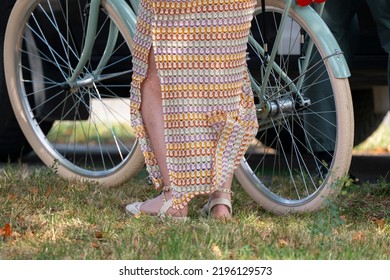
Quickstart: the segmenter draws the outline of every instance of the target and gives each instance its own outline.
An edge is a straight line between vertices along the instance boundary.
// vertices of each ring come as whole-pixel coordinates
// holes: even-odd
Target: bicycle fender
[[[117,14],[121,17],[123,22],[126,26],[126,27],[130,32],[130,33],[133,38],[136,30],[136,15],[133,9],[127,4],[125,0],[121,1],[115,0],[106,0],[115,10]]]
[[[318,44],[323,48],[325,57],[328,57],[328,60],[334,75],[337,78],[346,78],[351,76],[349,68],[343,53],[340,47],[329,28],[324,22],[316,11],[312,7],[308,6],[303,7],[296,4],[296,1],[293,1],[291,8],[293,11],[300,15],[305,22],[309,23],[307,27],[317,34],[321,34],[321,36],[318,36],[319,40]]]

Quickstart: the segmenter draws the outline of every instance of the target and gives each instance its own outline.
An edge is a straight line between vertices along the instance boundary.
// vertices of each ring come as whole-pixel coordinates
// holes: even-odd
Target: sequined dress
[[[147,169],[156,187],[162,187],[162,177],[144,126],[140,109],[141,101],[140,87],[146,76],[149,50],[152,46],[161,86],[163,113],[167,153],[166,157],[174,198],[174,209],[182,208],[196,195],[213,192],[223,184],[236,168],[257,131],[258,125],[246,65],[246,55],[247,41],[255,3],[250,0],[141,0],[137,21],[137,31],[134,37],[133,56],[133,72],[130,96],[131,121],[144,155]]]

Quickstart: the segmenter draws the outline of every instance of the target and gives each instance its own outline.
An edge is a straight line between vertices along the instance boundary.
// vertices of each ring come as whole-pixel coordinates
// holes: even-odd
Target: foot
[[[178,210],[172,208],[173,199],[172,194],[172,190],[167,192],[163,192],[158,196],[152,199],[148,200],[144,202],[137,202],[130,204],[126,206],[126,212],[131,215],[135,215],[144,214],[152,216],[158,216],[165,217],[163,216],[178,217],[176,218],[182,217],[186,217],[188,214],[188,207]]]
[[[221,188],[221,189],[216,191],[209,196],[209,202],[204,206],[204,210],[207,215],[213,218],[217,219],[226,220],[231,219],[232,215],[232,211],[231,196],[232,192],[230,190]]]

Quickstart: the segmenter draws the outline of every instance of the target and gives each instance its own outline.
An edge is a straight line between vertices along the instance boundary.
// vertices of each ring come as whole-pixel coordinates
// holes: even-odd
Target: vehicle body
[[[386,98],[388,99],[386,74],[387,68],[387,55],[383,50],[380,45],[376,31],[375,23],[369,13],[369,10],[363,6],[358,15],[360,26],[358,47],[350,68],[352,74],[350,81],[354,101],[355,123],[355,144],[359,143],[366,139],[376,129],[383,119],[388,110]],[[2,62],[0,65],[0,109],[2,113],[0,116],[0,160],[4,161],[13,160],[17,160],[32,150],[20,129],[9,101]],[[15,0],[5,0],[3,3],[3,8],[0,12],[0,40],[3,41],[5,29],[8,17]],[[1,43],[0,48],[0,61],[3,62],[3,46]],[[122,95],[129,93],[125,90]],[[76,20],[74,24],[78,24]]]
[[[351,75],[350,79],[355,115],[355,144],[359,144],[374,132],[382,122],[389,110],[389,91],[387,77],[387,71],[388,55],[381,46],[378,35],[376,24],[365,1],[361,1],[360,7],[357,13],[357,25],[351,37],[355,39],[351,44],[354,51],[350,65]]]

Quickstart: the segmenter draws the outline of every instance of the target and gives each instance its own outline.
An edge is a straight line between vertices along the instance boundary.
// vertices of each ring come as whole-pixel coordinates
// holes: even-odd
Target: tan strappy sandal
[[[172,207],[173,203],[173,197],[168,200],[166,200],[164,193],[169,191],[173,188],[169,187],[164,187],[163,190],[162,194],[160,195],[162,200],[163,204],[159,211],[160,212],[156,215],[152,215],[141,211],[141,206],[146,202],[137,202],[130,204],[128,204],[125,208],[127,214],[134,216],[144,214],[146,214],[150,216],[154,216],[159,217],[163,220],[185,221],[189,219],[188,217],[184,216],[173,216],[167,213],[168,210]]]
[[[210,217],[212,216],[211,213],[213,208],[218,205],[225,205],[229,210],[230,215],[232,215],[232,207],[231,200],[230,200],[226,198],[215,198],[210,200],[204,205],[203,210],[203,214],[206,216]],[[234,193],[230,190],[222,188],[219,188],[219,189],[215,191],[232,194]]]

